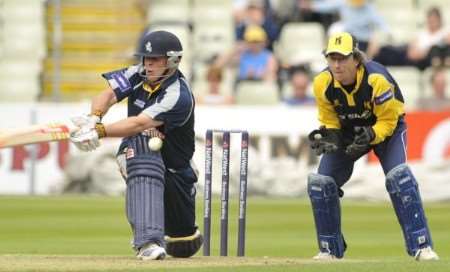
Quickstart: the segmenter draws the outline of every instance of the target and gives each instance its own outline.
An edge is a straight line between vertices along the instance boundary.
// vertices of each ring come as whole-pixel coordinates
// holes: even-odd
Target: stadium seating
[[[58,76],[55,72],[54,65],[59,66],[60,86],[60,100],[72,100],[87,99],[96,94],[107,86],[99,74],[128,65],[135,61],[132,56],[134,52],[139,38],[145,26],[145,14],[134,1],[123,1],[115,0],[106,2],[101,0],[91,1],[66,0],[61,2],[61,26],[63,33],[61,41],[54,43],[51,38],[48,44],[48,55],[44,63],[42,100],[54,99],[53,89]],[[47,31],[50,38],[55,34],[54,27],[58,25],[55,19],[55,8],[51,2],[47,7]],[[56,63],[53,54],[60,54],[61,58]]]
[[[238,84],[236,91],[236,103],[239,105],[275,105],[279,103],[278,89],[275,83],[264,82],[258,81],[243,81]]]
[[[316,62],[322,60],[321,50],[324,46],[324,34],[322,26],[318,23],[288,23],[282,27],[279,40],[275,47],[275,53],[282,64],[289,65],[308,62]]]
[[[431,83],[431,77],[433,70],[433,68],[429,68],[425,70],[422,75],[423,89],[423,96],[426,97],[430,97],[433,95]],[[446,70],[447,90],[448,91],[449,91],[450,83],[450,68],[447,68]],[[449,94],[447,91],[447,96],[449,96]]]
[[[163,22],[182,22],[186,23],[190,21],[190,9],[188,1],[155,1],[149,7],[148,12],[148,16],[147,14],[149,24],[157,24]]]
[[[0,26],[1,30],[0,35],[1,51],[0,68],[0,82],[2,86],[2,90],[0,93],[0,101],[4,102],[11,101],[35,101],[39,93],[40,60],[45,56],[45,33],[43,23],[43,0],[23,0],[21,1],[2,1],[0,9]]]
[[[448,1],[446,0],[418,0],[418,7],[420,11],[418,12],[423,15],[419,17],[421,23],[424,23],[425,19],[425,14],[428,9],[433,6],[440,8],[442,15],[444,19],[444,23],[448,26],[450,26],[450,6]]]
[[[389,72],[390,72],[396,81],[400,88],[402,92],[403,96],[405,100],[405,106],[406,110],[412,110],[416,108],[416,103],[418,98],[423,95],[423,89],[418,87],[422,85],[422,79],[421,74],[419,70],[413,67],[388,67]]]
[[[192,82],[192,89],[194,94],[197,98],[204,95],[208,93],[208,83],[206,79],[207,70],[209,65],[200,62],[196,62],[194,69],[193,69],[195,73]],[[234,88],[236,70],[232,68],[225,68],[222,74],[222,81],[221,85],[220,90],[222,94],[232,96]]]
[[[145,27],[149,26],[151,30],[164,29],[175,33],[184,44],[184,54],[180,69],[192,80],[195,91],[201,92],[205,89],[204,72],[207,63],[214,55],[221,54],[231,49],[236,42],[232,15],[233,1],[219,0],[162,0],[142,1],[150,4],[142,9],[137,6],[138,1],[102,0],[61,0],[61,26],[63,34],[60,41],[53,39],[55,31],[55,11],[52,1],[37,0],[3,1],[0,9],[1,29],[0,41],[1,67],[16,67],[0,71],[0,81],[12,88],[26,88],[14,90],[14,97],[4,92],[0,93],[0,100],[17,99],[21,96],[26,100],[34,100],[39,97],[46,101],[54,98],[55,76],[60,76],[61,99],[70,101],[87,98],[97,93],[106,86],[99,74],[135,62],[132,56],[138,40]],[[281,64],[287,66],[309,61],[314,72],[326,66],[321,51],[324,46],[324,34],[322,26],[317,23],[307,23],[291,22],[283,26],[279,40],[274,44],[275,53]],[[378,0],[373,3],[391,27],[395,44],[402,44],[410,40],[411,36],[424,21],[424,12],[431,6],[436,5],[442,9],[445,24],[450,25],[450,7],[447,0]],[[391,70],[403,89],[409,108],[414,107],[412,101],[421,95],[423,88],[420,73],[413,68],[404,67],[400,68],[392,67]],[[234,80],[234,70],[226,69],[223,85],[224,92],[232,94]],[[21,74],[28,64],[32,67],[27,70],[27,83],[12,85],[7,82]],[[289,94],[289,87],[286,83],[282,94]],[[283,0],[272,1],[277,5],[281,5]],[[62,68],[58,73],[54,73],[58,67]],[[61,59],[55,62],[59,54]]]
[[[235,38],[233,21],[231,15],[231,9],[232,7],[230,1],[195,1],[192,10],[193,42],[193,52],[196,57],[194,61],[201,62],[205,62],[211,59],[214,55],[221,54],[231,49],[234,44]]]

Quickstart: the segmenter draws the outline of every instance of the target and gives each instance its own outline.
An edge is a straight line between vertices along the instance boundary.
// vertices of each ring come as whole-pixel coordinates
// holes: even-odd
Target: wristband
[[[106,137],[106,130],[104,124],[100,123],[98,123],[95,125],[95,129],[97,133],[99,138],[103,138]]]

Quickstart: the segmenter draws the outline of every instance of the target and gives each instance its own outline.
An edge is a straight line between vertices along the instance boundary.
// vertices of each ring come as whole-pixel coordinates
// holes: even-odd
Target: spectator
[[[199,104],[218,105],[229,105],[234,103],[233,97],[222,94],[220,90],[223,76],[222,69],[214,66],[210,66],[206,73],[206,79],[208,83],[207,89],[207,93],[202,96],[198,97],[197,101]]]
[[[417,102],[418,107],[423,110],[435,111],[439,111],[450,110],[450,97],[447,96],[446,92],[448,92],[446,73],[447,73],[446,69],[440,67],[435,69],[432,73],[430,79],[430,85],[432,93],[431,96],[419,98]]]
[[[286,23],[293,22],[315,22],[320,23],[323,27],[325,33],[332,23],[336,21],[337,17],[337,12],[327,13],[323,13],[314,11],[308,8],[304,8],[305,6],[309,6],[309,2],[313,1],[315,2],[328,1],[326,0],[284,0],[276,7],[276,19],[281,29]]]
[[[266,33],[267,37],[267,41],[266,45],[267,49],[273,51],[273,43],[278,39],[279,35],[279,28],[273,17],[269,2],[262,0],[248,0],[244,15],[236,24],[236,40],[241,41],[245,40],[244,36],[247,27],[253,25],[257,25],[263,28]]]
[[[392,46],[388,45],[380,48],[379,52],[374,56],[374,60],[384,65],[399,66],[411,65],[423,70],[430,66],[432,63],[436,66],[443,64],[450,55],[450,28],[444,28],[440,10],[436,7],[431,7],[427,12],[426,27],[418,33],[415,37],[409,44],[400,46]],[[450,66],[450,58],[448,61]]]
[[[272,52],[265,48],[265,45],[267,41],[267,36],[263,28],[257,25],[247,26],[244,36],[244,44],[239,44],[230,52],[219,57],[215,63],[217,67],[222,68],[229,64],[237,64],[238,68],[237,77],[237,82],[244,80],[254,80],[275,81],[278,65],[274,55]]]
[[[292,106],[311,105],[315,105],[315,101],[314,97],[308,94],[311,81],[309,73],[302,67],[295,67],[291,69],[290,82],[290,87],[292,88],[292,92],[291,96],[283,98],[283,102],[287,105]]]
[[[379,29],[386,33],[390,33],[389,27],[376,10],[373,4],[366,0],[328,0],[324,1],[301,1],[301,9],[324,13],[329,13],[338,12],[340,20],[331,26],[329,30],[330,34],[343,31],[348,32],[354,36],[359,41],[359,49],[365,52],[370,52],[372,47],[375,46],[372,38],[376,29]]]

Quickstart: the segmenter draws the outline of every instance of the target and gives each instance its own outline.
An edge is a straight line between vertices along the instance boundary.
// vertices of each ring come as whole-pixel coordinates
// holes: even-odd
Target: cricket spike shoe
[[[147,261],[148,260],[163,260],[166,256],[166,252],[164,248],[155,243],[151,243],[146,245],[141,248],[140,249],[137,255],[137,258],[141,260]]]
[[[434,261],[439,260],[439,257],[435,251],[429,246],[418,250],[415,255],[414,258],[415,260],[420,261]]]
[[[314,259],[312,260],[325,261],[329,261],[338,260],[335,256],[327,252],[320,252],[312,258]]]

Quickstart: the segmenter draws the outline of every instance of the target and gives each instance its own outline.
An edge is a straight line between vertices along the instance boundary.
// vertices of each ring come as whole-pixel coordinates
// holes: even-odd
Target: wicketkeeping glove
[[[370,144],[375,138],[375,133],[371,126],[366,126],[364,127],[355,127],[355,135],[354,140],[351,144],[346,147],[345,152],[350,157],[355,159],[358,158],[369,151],[370,149]]]
[[[311,148],[318,156],[325,153],[329,153],[336,152],[340,148],[341,144],[341,131],[338,129],[328,129],[324,127],[320,127],[320,128],[312,131],[308,136],[310,143]]]

